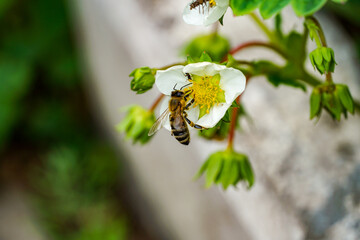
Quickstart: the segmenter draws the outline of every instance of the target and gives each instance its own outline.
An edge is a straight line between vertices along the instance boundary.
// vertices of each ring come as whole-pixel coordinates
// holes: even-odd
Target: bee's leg
[[[186,93],[185,91],[184,100],[187,101],[187,97],[189,97],[193,91],[194,90],[188,90]]]
[[[195,100],[193,98],[184,108],[184,110],[188,110],[190,106],[194,103]]]
[[[206,128],[194,123],[189,119],[187,118],[187,114],[188,113],[184,112],[184,117],[188,124],[192,127],[196,129],[202,130],[206,129]]]

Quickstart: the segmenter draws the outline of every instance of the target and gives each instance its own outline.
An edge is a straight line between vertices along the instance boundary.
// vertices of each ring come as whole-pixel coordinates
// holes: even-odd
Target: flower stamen
[[[195,100],[193,106],[193,107],[200,106],[200,114],[199,118],[206,114],[209,114],[210,110],[214,105],[218,105],[223,102],[225,102],[225,94],[223,89],[219,85],[220,80],[220,76],[221,75],[217,74],[213,76],[200,76],[192,75],[192,79],[188,80],[193,84],[189,88],[189,90],[192,90],[192,96]]]

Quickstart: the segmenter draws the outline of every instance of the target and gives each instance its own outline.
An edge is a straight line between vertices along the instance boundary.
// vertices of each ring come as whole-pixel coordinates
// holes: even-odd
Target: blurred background
[[[178,61],[181,44],[166,40],[179,37],[183,40],[203,30],[197,27],[182,27],[181,32],[172,25],[181,23],[181,15],[172,16],[172,11],[178,4],[174,1],[159,0],[155,1],[95,0],[88,1],[42,0],[0,0],[0,240],[76,239],[83,240],[160,239],[265,239],[258,235],[249,233],[246,216],[234,214],[236,202],[231,198],[224,200],[217,189],[205,191],[199,183],[190,182],[200,163],[191,164],[191,173],[167,157],[160,163],[148,156],[159,142],[165,142],[168,136],[164,134],[144,152],[138,145],[133,151],[115,131],[114,125],[123,118],[117,109],[139,99],[124,100],[130,92],[128,75],[133,68],[144,65],[159,66]],[[360,1],[350,0],[345,6],[330,4],[320,13],[327,18],[331,18],[338,29],[345,33],[355,57],[360,58]],[[328,230],[336,223],[332,215],[328,215],[325,207],[325,218],[314,220],[305,213],[295,218],[296,228],[292,237],[274,238],[269,239],[360,239],[359,235],[350,235],[346,238],[332,238]],[[352,169],[359,168],[359,154],[345,144],[340,150],[344,153],[343,158],[354,158]],[[185,148],[174,150],[163,150],[165,156],[173,156],[183,162]],[[359,202],[360,190],[359,177],[355,174],[352,182],[355,201]],[[170,169],[175,172],[187,172],[181,177],[168,180],[175,185],[166,185],[169,177],[162,174]],[[360,218],[355,214],[349,221],[351,229],[360,230]],[[160,15],[149,24],[150,28],[143,26],[139,18],[149,17]],[[139,39],[139,35],[131,35],[136,31],[142,31],[143,36],[158,34],[158,38]],[[320,223],[319,227],[311,233],[306,233],[307,224]],[[139,160],[144,168],[134,167],[129,159]],[[341,198],[330,207],[342,206],[347,198]],[[107,76],[119,85],[114,86],[100,76]],[[141,96],[139,102],[148,103],[152,97]],[[138,46],[133,52],[129,49],[126,41]],[[290,211],[293,217],[304,208],[295,208]],[[112,67],[95,68],[107,61]],[[360,214],[359,205],[354,205],[354,213]],[[119,75],[114,75],[111,68],[119,68]],[[150,182],[158,187],[154,191],[149,187]],[[112,43],[124,46],[118,49],[112,47]],[[194,152],[202,142],[189,149]],[[206,155],[200,153],[200,161],[205,160]],[[115,61],[120,56],[127,56],[121,61]],[[159,194],[160,190],[174,197]],[[360,147],[357,142],[353,143],[355,149]],[[148,170],[148,177],[140,177]],[[206,232],[217,231],[215,236]],[[187,0],[182,2],[180,13]],[[354,85],[359,85],[358,75]],[[184,213],[181,206],[188,206]],[[167,166],[165,161],[170,161],[172,165]],[[115,88],[110,93],[106,88]],[[151,172],[153,165],[158,167]]]

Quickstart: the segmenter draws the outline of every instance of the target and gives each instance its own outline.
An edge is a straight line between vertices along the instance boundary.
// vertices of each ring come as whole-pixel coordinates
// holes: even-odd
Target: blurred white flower
[[[242,72],[233,68],[227,68],[226,66],[208,62],[200,62],[181,66],[175,66],[165,70],[159,70],[157,71],[155,83],[161,93],[168,96],[164,98],[164,99],[160,108],[160,113],[164,112],[168,106],[171,93],[175,88],[180,89],[184,86],[188,85],[183,91],[192,90],[191,98],[193,98],[194,102],[190,109],[186,111],[190,120],[197,124],[207,128],[212,128],[222,119],[228,109],[236,98],[244,91],[246,83],[246,78]],[[167,122],[163,124],[166,129],[170,130],[170,124],[167,118]],[[190,74],[191,78],[190,80],[186,77],[186,73]]]
[[[194,25],[203,25],[207,26],[217,21],[224,15],[226,11],[229,6],[229,0],[193,0],[186,6],[183,12],[183,18],[186,23]]]

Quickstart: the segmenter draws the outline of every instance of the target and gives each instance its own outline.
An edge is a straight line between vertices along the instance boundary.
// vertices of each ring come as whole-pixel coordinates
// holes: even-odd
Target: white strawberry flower
[[[200,125],[206,128],[212,128],[223,118],[226,112],[233,102],[245,89],[246,79],[243,73],[236,69],[213,63],[207,62],[201,62],[180,66],[174,66],[165,70],[157,70],[155,83],[161,93],[167,95],[162,102],[160,109],[160,113],[164,112],[168,106],[171,93],[174,88],[178,90],[185,86],[182,91],[193,90],[189,100],[194,98],[194,102],[187,112],[188,118],[196,124]],[[169,118],[164,125],[166,129],[170,130]],[[190,81],[186,75],[187,72],[191,77]]]
[[[227,10],[229,6],[229,0],[193,0],[188,3],[183,12],[183,19],[187,24],[196,25],[203,25],[207,26],[217,21],[224,15]]]

